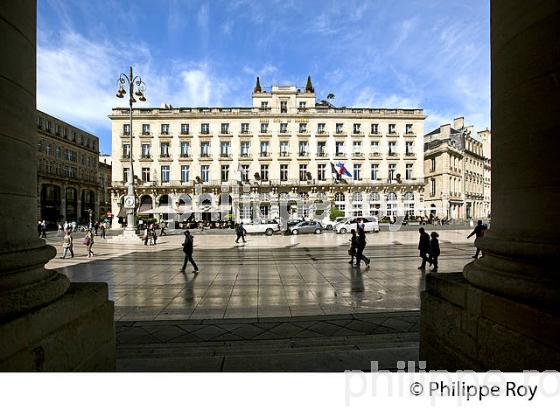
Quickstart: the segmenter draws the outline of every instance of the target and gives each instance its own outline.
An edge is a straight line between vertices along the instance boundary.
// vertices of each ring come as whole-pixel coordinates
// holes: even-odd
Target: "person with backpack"
[[[95,256],[93,251],[92,249],[94,242],[94,236],[91,229],[88,229],[85,237],[83,243],[86,246],[88,254],[88,258]]]
[[[182,245],[184,254],[185,254],[184,261],[183,265],[180,272],[184,273],[188,262],[190,262],[193,266],[193,273],[198,274],[198,268],[193,258],[194,239],[187,229],[184,234],[185,235],[185,239]]]
[[[438,258],[440,254],[440,250],[438,238],[439,236],[437,232],[432,232],[431,234],[430,247],[430,264],[433,265],[431,272],[437,272],[438,270]]]
[[[243,226],[243,223],[241,223],[237,226],[236,231],[236,236],[237,234],[236,241],[234,242],[238,243],[239,239],[242,239],[243,243],[246,243],[245,236],[247,232]]]
[[[356,265],[355,265],[358,269],[360,266],[360,262],[363,260],[366,264],[366,269],[370,269],[370,259],[364,255],[363,256],[363,252],[367,243],[366,238],[365,232],[362,228],[358,229],[357,243],[356,254]]]
[[[474,229],[467,237],[467,239],[468,239],[474,235],[476,239],[480,238],[484,236],[487,229],[487,225],[483,224],[483,220],[478,220],[476,225]],[[481,252],[479,248],[477,246],[475,254],[472,258],[477,259],[478,259],[478,257]]]

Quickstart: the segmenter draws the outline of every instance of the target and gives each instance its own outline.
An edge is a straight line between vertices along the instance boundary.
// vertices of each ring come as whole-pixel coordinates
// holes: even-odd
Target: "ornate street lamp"
[[[132,115],[133,103],[137,102],[134,95],[138,96],[138,100],[142,102],[146,101],[144,94],[145,85],[140,76],[134,76],[132,66],[130,66],[130,71],[129,76],[122,72],[117,82],[119,88],[116,94],[117,98],[123,98],[126,93],[125,85],[128,85],[129,101],[129,123],[130,145],[129,153],[130,165],[128,192],[123,204],[127,210],[127,225],[122,236],[129,238],[136,238],[135,218],[136,198],[135,200],[134,184],[133,151],[133,138]]]

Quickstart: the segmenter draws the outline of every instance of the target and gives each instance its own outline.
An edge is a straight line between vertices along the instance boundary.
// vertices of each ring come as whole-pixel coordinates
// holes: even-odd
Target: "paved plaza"
[[[249,236],[247,244],[235,244],[233,235],[211,235],[195,232],[195,258],[200,270],[199,275],[179,273],[183,258],[181,247],[182,235],[172,235],[161,237],[156,246],[144,246],[139,239],[137,244],[123,243],[116,238],[96,239],[94,247],[97,256],[89,260],[79,240],[75,241],[76,257],[72,259],[54,259],[47,266],[66,274],[73,282],[90,281],[106,282],[109,286],[110,297],[115,303],[115,320],[120,321],[178,320],[290,317],[417,310],[420,306],[419,295],[423,285],[424,274],[417,269],[419,262],[416,247],[418,233],[413,231],[368,233],[368,245],[365,254],[372,258],[371,270],[351,268],[347,253],[349,236],[326,233],[319,235],[281,236]],[[469,230],[447,230],[441,232],[440,241],[442,252],[440,259],[440,272],[458,272],[471,260],[473,245],[465,239]],[[58,246],[58,238],[52,238],[47,242]]]

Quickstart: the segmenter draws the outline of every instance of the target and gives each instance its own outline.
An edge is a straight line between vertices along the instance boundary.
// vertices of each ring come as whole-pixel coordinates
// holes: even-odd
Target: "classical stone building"
[[[48,224],[52,226],[65,220],[87,223],[90,217],[90,209],[92,219],[99,217],[99,204],[100,190],[98,173],[99,167],[99,141],[97,137],[41,111],[37,110],[36,115],[37,157],[37,219],[46,220]]]
[[[441,218],[456,219],[476,219],[489,217],[490,178],[487,174],[490,167],[490,160],[485,155],[483,142],[473,136],[473,126],[464,126],[464,117],[459,117],[454,119],[453,127],[449,124],[443,125],[425,135],[424,144],[424,170],[426,181],[425,209],[433,215]],[[490,139],[488,130],[488,135],[484,134],[484,138]],[[484,201],[486,195],[489,201]]]
[[[482,144],[482,150],[484,158],[483,187],[483,193],[484,197],[483,202],[483,216],[491,217],[491,179],[492,181],[491,173],[492,169],[491,156],[491,132],[488,128],[484,130],[477,133],[478,139]]]
[[[425,116],[422,109],[338,108],[325,101],[318,102],[310,78],[304,90],[291,86],[274,86],[266,92],[257,80],[250,107],[200,108],[142,108],[133,110],[132,150],[134,174],[137,181],[139,211],[146,213],[155,208],[154,216],[158,216],[157,208],[168,205],[172,207],[190,206],[201,211],[192,218],[206,220],[211,218],[210,207],[225,207],[237,220],[250,221],[255,214],[267,218],[278,217],[282,203],[286,204],[291,217],[312,217],[319,203],[336,206],[348,216],[421,214],[423,201],[423,127]],[[130,173],[130,141],[129,108],[116,108],[112,110],[113,184],[113,213],[124,215],[122,205]],[[338,180],[332,171],[342,163],[351,175]]]

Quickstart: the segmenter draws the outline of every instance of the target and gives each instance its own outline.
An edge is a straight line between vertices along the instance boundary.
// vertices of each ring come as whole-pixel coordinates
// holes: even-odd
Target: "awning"
[[[165,205],[161,206],[159,206],[154,208],[148,209],[142,209],[142,206],[141,208],[138,212],[138,214],[164,214],[177,213],[177,212],[173,207]]]
[[[127,214],[127,212],[126,208],[123,207],[125,206],[121,207],[117,216],[117,218],[126,218]]]

